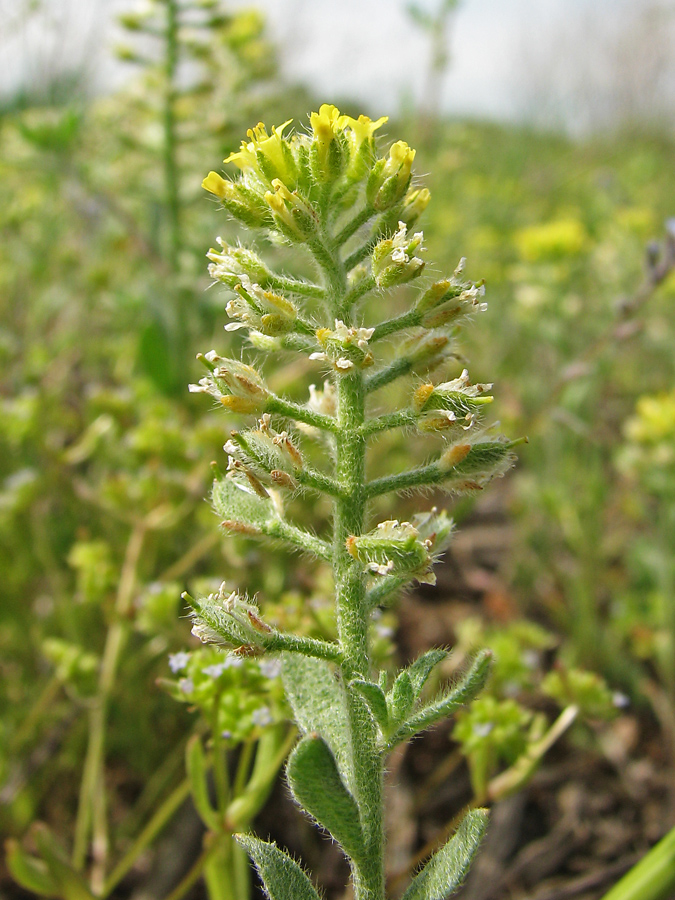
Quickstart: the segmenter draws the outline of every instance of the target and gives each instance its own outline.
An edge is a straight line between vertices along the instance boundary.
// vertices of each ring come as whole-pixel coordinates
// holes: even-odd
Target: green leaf
[[[319,659],[286,653],[282,657],[283,665],[282,674],[285,694],[293,710],[295,720],[304,734],[316,732],[322,736],[332,751],[342,778],[353,791],[353,770],[345,692],[341,683],[336,678],[329,663]]]
[[[94,897],[81,874],[75,870],[67,859],[65,852],[45,825],[38,823],[32,829],[40,853],[49,870],[50,874],[58,885],[58,896],[66,900],[94,900]]]
[[[447,658],[447,652],[440,649],[433,649],[426,652],[411,664],[407,669],[409,675],[411,680],[415,697],[419,696],[431,672],[435,666]]]
[[[176,350],[173,345],[166,323],[157,316],[141,331],[138,348],[138,363],[144,374],[148,376],[159,390],[167,395],[175,392],[178,381],[177,373],[172,362],[175,358]]]
[[[207,775],[207,765],[201,740],[198,735],[194,735],[189,741],[186,748],[186,769],[190,783],[191,793],[194,805],[205,825],[213,831],[219,831],[218,815],[210,803]]]
[[[383,735],[387,735],[389,727],[389,716],[386,698],[382,689],[377,685],[371,682],[360,680],[355,680],[350,683],[350,687],[359,692],[367,704],[370,711],[378,725]]]
[[[47,897],[57,897],[59,893],[59,884],[43,861],[25,852],[18,841],[13,839],[8,839],[5,844],[7,866],[14,880],[22,887],[32,893]]]
[[[404,670],[397,676],[392,689],[387,697],[391,718],[395,723],[399,723],[406,718],[412,709],[416,698],[414,693],[412,681],[408,672]]]
[[[444,900],[457,890],[465,878],[486,831],[488,820],[488,810],[481,809],[469,812],[464,818],[457,831],[444,847],[433,856],[416,876],[404,894],[401,900]]]
[[[269,900],[320,900],[320,896],[303,870],[292,858],[273,843],[264,842],[250,835],[238,834],[234,838],[248,853],[253,861],[263,883]]]
[[[478,654],[469,670],[456,686],[436,699],[420,708],[403,723],[390,739],[387,746],[389,751],[399,743],[430,727],[442,719],[446,718],[462,706],[470,701],[478,694],[485,684],[490,672],[492,656],[491,651],[485,650]]]
[[[302,739],[291,754],[287,767],[287,775],[290,787],[298,803],[322,826],[326,828],[351,858],[357,861],[363,861],[365,853],[357,803],[345,785],[338,770],[335,759],[327,744],[319,734],[311,733]]]

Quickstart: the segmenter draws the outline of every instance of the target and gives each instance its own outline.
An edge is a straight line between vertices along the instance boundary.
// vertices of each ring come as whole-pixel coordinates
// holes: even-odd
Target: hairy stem
[[[337,380],[338,412],[338,431],[336,443],[336,478],[345,491],[345,497],[336,500],[334,507],[333,569],[334,573],[339,637],[344,659],[341,668],[345,685],[357,678],[368,678],[370,666],[368,640],[368,610],[366,600],[366,579],[363,565],[351,557],[346,548],[347,537],[363,533],[366,503],[364,491],[366,442],[360,431],[364,421],[365,397],[362,373],[357,370]],[[359,807],[365,842],[364,864],[352,863],[356,900],[381,900],[384,896],[382,803],[383,799],[383,765],[377,742],[376,727],[361,696],[355,691],[347,688],[347,697],[354,769],[356,799]]]

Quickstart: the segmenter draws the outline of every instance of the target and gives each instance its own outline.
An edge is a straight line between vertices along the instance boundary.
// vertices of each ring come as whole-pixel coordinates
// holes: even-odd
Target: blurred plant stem
[[[93,701],[89,716],[89,736],[81,786],[72,859],[75,868],[81,871],[85,864],[90,838],[92,843],[93,861],[91,876],[92,891],[97,894],[103,890],[108,849],[108,835],[105,802],[105,777],[104,769],[105,747],[105,736],[109,703],[121,655],[131,624],[129,616],[136,583],[138,566],[147,530],[147,522],[141,521],[134,527],[128,541],[113,613],[113,619],[107,633],[100,672],[97,694]]]
[[[105,748],[109,706],[124,646],[132,626],[132,606],[138,579],[138,573],[143,547],[148,531],[166,527],[176,522],[176,511],[162,503],[133,526],[127,544],[111,620],[106,637],[99,676],[98,687],[89,712],[89,733],[80,791],[72,857],[74,869],[81,871],[84,867],[90,846],[92,857],[90,881],[92,892],[100,896],[104,889],[109,847],[105,782]]]

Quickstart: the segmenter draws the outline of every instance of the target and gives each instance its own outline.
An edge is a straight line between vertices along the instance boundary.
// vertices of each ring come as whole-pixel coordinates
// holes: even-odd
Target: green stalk
[[[179,177],[177,159],[177,144],[175,106],[176,100],[175,77],[178,58],[178,9],[176,0],[166,0],[165,60],[164,64],[165,82],[165,89],[163,119],[164,131],[164,171],[167,213],[169,233],[169,264],[174,271],[178,271],[181,242],[181,209],[179,191]]]
[[[338,431],[336,445],[336,477],[347,495],[334,502],[333,564],[339,639],[345,659],[340,668],[346,685],[355,678],[367,679],[369,675],[368,610],[365,573],[362,564],[351,557],[346,548],[347,537],[363,533],[366,504],[364,488],[366,442],[361,432],[365,416],[365,393],[362,372],[355,370],[337,381],[338,411]],[[347,687],[347,697],[355,781],[355,792],[360,811],[366,850],[363,864],[352,862],[356,900],[382,900],[384,893],[383,851],[384,845],[382,814],[383,802],[383,764],[377,744],[376,726],[360,695]]]
[[[133,866],[140,855],[163,829],[190,794],[190,781],[185,778],[162,803],[106,880],[103,888],[102,897],[108,896],[115,887]]]
[[[675,889],[675,829],[673,829],[602,898],[602,900],[667,900],[672,897]]]
[[[134,528],[128,542],[115,605],[115,619],[108,631],[100,671],[98,689],[89,717],[89,737],[83,772],[75,830],[74,846],[72,860],[74,868],[81,872],[86,859],[90,835],[94,843],[94,864],[92,874],[92,887],[98,894],[103,890],[105,866],[108,846],[105,808],[102,802],[105,788],[104,783],[105,734],[110,696],[113,689],[122,650],[130,628],[128,616],[135,588],[137,569],[146,532],[146,525],[144,521]]]

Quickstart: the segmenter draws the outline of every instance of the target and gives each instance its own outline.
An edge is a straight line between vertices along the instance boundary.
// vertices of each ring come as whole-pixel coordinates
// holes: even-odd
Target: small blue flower
[[[206,667],[201,670],[203,674],[215,679],[219,678],[228,666],[227,666],[225,662],[220,662],[222,663],[213,664]]]
[[[177,673],[185,669],[190,659],[191,654],[185,651],[181,651],[174,654],[170,654],[168,658],[169,666],[173,673]]]
[[[272,718],[269,708],[267,706],[263,706],[253,711],[251,718],[254,725],[259,726],[265,726],[271,724]]]
[[[281,660],[277,658],[262,659],[259,664],[261,672],[264,676],[270,679],[277,678],[281,673],[282,667]]]
[[[179,687],[182,693],[187,694],[193,693],[194,689],[194,684],[192,678],[182,678],[179,682]]]

